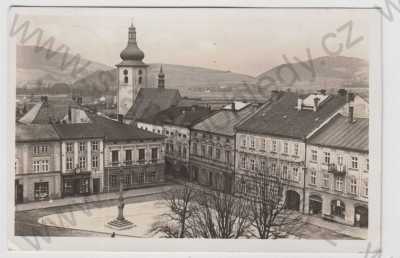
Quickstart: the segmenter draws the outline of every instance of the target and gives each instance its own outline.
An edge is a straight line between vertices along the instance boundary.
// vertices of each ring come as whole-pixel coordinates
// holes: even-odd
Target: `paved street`
[[[38,219],[44,216],[54,214],[58,214],[81,210],[86,210],[105,207],[116,206],[118,200],[107,198],[104,195],[101,200],[93,202],[76,204],[76,200],[69,199],[70,205],[66,205],[58,207],[48,207],[40,209],[17,211],[15,215],[15,230],[16,234],[21,236],[25,235],[56,236],[101,236],[108,237],[109,234],[94,231],[73,229],[53,226],[46,226],[38,223]],[[341,233],[344,230],[331,230],[337,228],[343,228],[344,225],[338,225],[334,223],[323,221],[318,221],[318,218],[312,218],[306,217],[306,223],[296,232],[296,237],[307,239],[325,239],[329,240],[340,239],[354,239],[348,235]],[[153,201],[160,200],[160,187],[156,188],[149,188],[145,190],[128,193],[125,194],[127,204]],[[323,227],[312,224],[310,223],[320,223]],[[62,219],[74,219],[67,216]]]

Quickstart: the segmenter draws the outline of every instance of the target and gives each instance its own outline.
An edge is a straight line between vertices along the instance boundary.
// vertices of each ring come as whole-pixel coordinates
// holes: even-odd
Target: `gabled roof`
[[[48,124],[25,124],[18,123],[16,124],[15,141],[17,142],[48,141],[55,141],[59,140],[59,137],[52,125]]]
[[[270,105],[266,106],[252,117],[237,127],[237,130],[246,132],[292,138],[303,139],[320,126],[328,119],[334,115],[337,111],[345,105],[347,97],[338,95],[330,95],[319,107],[317,111],[309,110],[304,110],[298,111],[296,108],[298,102],[298,98],[303,97],[295,93],[284,93],[280,99]]]
[[[164,125],[165,124],[180,126],[185,127],[191,127],[192,125],[213,113],[210,109],[206,107],[193,106],[191,107],[175,106],[167,109],[158,113],[153,116],[139,120],[145,122],[152,124]]]
[[[157,113],[177,104],[180,99],[180,95],[178,90],[174,89],[148,88],[140,88],[139,92],[133,105],[126,114],[125,118],[130,120],[134,120],[141,119],[155,115]]]
[[[368,146],[369,140],[369,118],[356,118],[351,124],[348,120],[348,118],[338,114],[330,121],[319,130],[315,135],[310,138],[309,142],[310,144],[324,146],[334,148],[357,151],[362,152],[368,152],[369,148]]]
[[[36,124],[46,124],[51,123],[51,121],[55,122],[61,120],[68,115],[68,111],[69,107],[81,108],[76,102],[71,99],[63,99],[62,101],[58,100],[48,99],[47,102],[40,102],[36,104],[21,118],[20,117],[19,122],[23,123]]]
[[[197,130],[224,135],[233,136],[235,132],[234,130],[236,125],[243,121],[245,119],[252,115],[255,111],[257,107],[250,105],[238,111],[226,110],[221,110],[193,126],[192,129]]]

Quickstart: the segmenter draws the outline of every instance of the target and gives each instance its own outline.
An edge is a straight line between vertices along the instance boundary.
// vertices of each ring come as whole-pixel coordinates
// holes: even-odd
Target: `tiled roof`
[[[140,119],[153,116],[157,113],[177,104],[180,99],[180,95],[178,90],[174,89],[147,88],[141,88],[132,107],[128,111],[125,118],[133,120]]]
[[[67,99],[63,99],[62,101],[58,100],[48,99],[47,103],[39,102],[18,121],[23,123],[42,124],[47,124],[51,121],[55,122],[61,120],[68,115],[68,111],[69,107],[79,107],[74,100]]]
[[[160,112],[153,116],[145,119],[139,120],[141,121],[153,124],[160,124],[158,125],[166,124],[180,126],[185,127],[189,127],[213,113],[210,109],[206,107],[193,106],[191,107],[172,107]]]
[[[123,124],[119,122],[112,120],[108,118],[102,117],[95,115],[91,115],[91,119],[93,123],[98,129],[98,130],[102,131],[106,141],[132,140],[157,140],[165,138],[160,135],[141,129],[140,129],[133,125]]]
[[[136,140],[140,140],[161,139],[164,137],[159,135],[140,129],[133,125],[124,124],[110,119],[93,114],[88,113],[92,122],[88,123],[66,124],[55,124],[54,126],[61,139],[79,139],[100,138],[104,138],[105,141]]]
[[[17,123],[16,126],[16,131],[15,135],[16,139],[16,142],[43,141],[54,141],[59,140],[59,137],[52,125],[48,124],[25,124]]]
[[[213,115],[191,127],[196,130],[206,131],[212,133],[224,135],[233,136],[235,132],[234,131],[235,126],[241,122],[255,112],[256,108],[255,106],[251,105],[239,111],[225,110],[221,110],[217,112]]]
[[[317,111],[309,110],[304,110],[298,111],[296,108],[298,99],[300,96],[294,93],[284,93],[280,99],[270,105],[266,106],[252,117],[240,125],[236,130],[260,134],[272,135],[291,138],[304,139],[307,135],[320,126],[330,117],[336,113],[341,108],[346,104],[346,96],[332,95],[319,107]]]
[[[104,137],[104,133],[96,124],[92,123],[76,123],[74,124],[54,124],[54,127],[57,132],[57,133],[62,140],[75,139],[85,139],[102,138]]]
[[[356,118],[353,123],[349,123],[348,118],[338,114],[314,135],[310,139],[310,144],[342,149],[365,152],[368,152],[369,149],[368,144],[369,122],[369,118]]]

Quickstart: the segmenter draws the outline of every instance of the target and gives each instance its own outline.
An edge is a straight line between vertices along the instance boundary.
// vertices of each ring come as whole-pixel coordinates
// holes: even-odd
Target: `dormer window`
[[[124,71],[123,69],[124,79],[124,83],[128,83],[128,71],[126,68]]]

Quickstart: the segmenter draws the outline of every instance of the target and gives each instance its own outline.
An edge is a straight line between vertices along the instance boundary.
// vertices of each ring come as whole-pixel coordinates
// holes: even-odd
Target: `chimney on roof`
[[[349,123],[355,122],[354,121],[354,93],[349,92],[347,95],[348,114],[348,119]]]
[[[326,89],[321,89],[320,91],[321,95],[326,95]]]
[[[338,90],[338,94],[341,96],[346,96],[347,92],[346,89],[341,88],[341,89]]]
[[[353,123],[354,121],[354,107],[351,105],[349,105],[348,116],[348,121],[349,123]]]
[[[232,111],[236,111],[236,108],[234,100],[231,104],[231,107]]]
[[[313,108],[314,112],[318,111],[319,100],[321,100],[317,97],[316,97],[312,100],[314,100],[314,104]]]
[[[303,99],[299,97],[298,96],[297,106],[297,110],[300,111],[302,110],[303,104]]]

